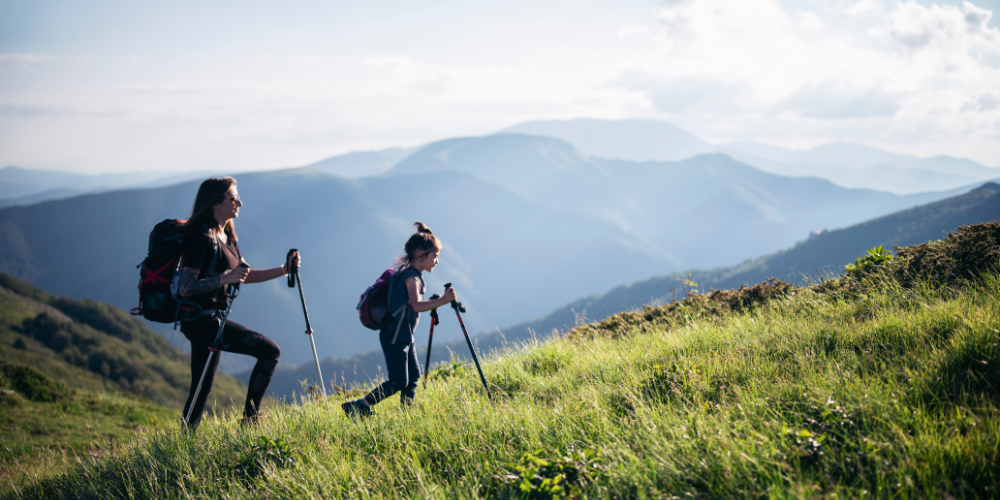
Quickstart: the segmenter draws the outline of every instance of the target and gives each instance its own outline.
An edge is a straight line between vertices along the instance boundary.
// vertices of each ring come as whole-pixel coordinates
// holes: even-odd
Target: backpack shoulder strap
[[[399,317],[393,338],[392,337],[391,343],[396,343],[402,325],[407,316],[405,313],[405,309],[410,303],[408,295],[403,303],[394,312],[391,305],[392,291],[392,283],[390,283],[390,305],[389,309],[394,319],[397,315]],[[405,283],[405,278],[409,277],[413,277],[417,279],[421,279],[418,272],[410,271],[411,267],[393,276],[393,280],[400,279]]]
[[[215,268],[218,262],[219,256],[221,252],[221,245],[216,234],[213,231],[210,238],[212,246],[212,251],[213,253],[211,262],[204,275],[207,278],[214,277],[221,274],[215,271]],[[202,226],[205,227],[207,232],[207,226]]]
[[[407,268],[402,271],[398,272],[392,276],[390,280],[387,304],[389,310],[393,317],[397,316],[409,302],[409,297],[407,296],[402,304],[395,310],[393,310],[393,304],[394,290],[399,283],[405,283],[405,278],[410,277],[416,277],[419,275]]]

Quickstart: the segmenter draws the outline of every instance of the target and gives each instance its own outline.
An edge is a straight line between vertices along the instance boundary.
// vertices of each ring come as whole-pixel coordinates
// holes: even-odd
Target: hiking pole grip
[[[296,248],[291,248],[288,252],[286,256],[287,276],[287,283],[289,288],[294,288],[296,283],[297,268],[290,260],[293,254],[299,250]]]
[[[450,302],[451,307],[457,311],[455,312],[466,312],[466,310],[462,304],[456,300]],[[452,287],[452,283],[447,283],[443,285],[447,293],[447,289]]]

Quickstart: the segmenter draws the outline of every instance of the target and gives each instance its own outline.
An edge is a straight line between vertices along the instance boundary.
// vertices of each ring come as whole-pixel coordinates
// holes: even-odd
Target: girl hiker
[[[433,272],[442,248],[441,243],[427,226],[420,222],[415,222],[417,232],[409,238],[404,247],[405,255],[397,260],[396,267],[399,272],[392,278],[389,291],[389,310],[394,313],[391,323],[381,330],[379,336],[386,363],[389,378],[362,399],[343,403],[342,408],[347,415],[367,416],[371,414],[371,406],[396,393],[401,392],[401,404],[408,405],[412,403],[420,376],[420,368],[417,358],[414,334],[419,320],[420,313],[446,305],[457,298],[454,288],[448,288],[441,299],[423,301],[424,285],[422,272]]]
[[[199,318],[181,323],[181,331],[191,343],[191,388],[184,410],[185,416],[193,403],[194,407],[188,425],[193,428],[198,425],[217,370],[220,357],[214,356],[197,401],[192,400],[199,379],[209,358],[209,349],[217,334],[220,324],[218,313],[228,305],[227,289],[237,283],[258,283],[286,275],[291,266],[300,264],[298,252],[292,254],[282,266],[270,269],[250,269],[240,252],[233,223],[242,205],[234,178],[224,177],[205,180],[199,188],[190,217],[184,227],[186,247],[181,259],[177,293],[200,305],[204,311]],[[280,347],[269,338],[232,321],[227,321],[224,328],[221,350],[253,356],[257,359],[249,380],[243,419],[243,425],[256,423],[261,400],[269,384],[280,356]]]

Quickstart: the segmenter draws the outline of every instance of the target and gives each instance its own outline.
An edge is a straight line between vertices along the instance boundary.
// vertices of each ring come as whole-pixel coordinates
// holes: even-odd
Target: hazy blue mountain
[[[789,150],[773,146],[744,142],[724,144],[723,148],[742,152],[761,159],[791,164],[826,166],[840,166],[854,168],[862,168],[882,166],[891,166],[959,175],[982,180],[997,177],[1000,173],[1000,169],[984,166],[971,160],[946,156],[938,156],[930,158],[921,158],[911,155],[897,154],[862,144],[839,142],[821,145],[808,150]]]
[[[640,209],[625,195],[614,190],[614,178],[605,171],[600,163],[582,154],[564,141],[547,137],[511,134],[450,139],[433,143],[412,154],[389,171],[387,175],[433,172],[460,172],[477,176],[553,209],[575,211],[592,214],[623,226],[630,217],[638,214]]]
[[[946,192],[902,196],[870,190],[846,189],[824,180],[811,178],[790,178],[766,173],[724,155],[704,155],[678,162],[634,162],[587,157],[561,139],[517,134],[500,134],[491,136],[451,139],[431,144],[398,163],[387,175],[427,172],[462,172],[486,179],[524,197],[555,209],[587,213],[611,222],[650,243],[652,247],[678,258],[686,268],[703,268],[739,262],[748,256],[764,254],[788,247],[812,231],[845,226],[948,196]]]
[[[162,187],[206,176],[204,172],[200,173],[196,172],[169,173],[163,172],[139,172],[91,175],[60,171],[26,169],[10,166],[0,169],[0,207],[31,204],[49,200],[60,199],[85,193],[101,192],[134,187]]]
[[[902,195],[952,189],[970,185],[978,181],[975,177],[921,169],[886,165],[857,168],[848,168],[841,166],[832,166],[785,163],[769,160],[763,160],[731,149],[727,154],[740,161],[754,166],[764,171],[788,177],[815,177],[829,180],[838,185],[851,188],[869,188],[876,186],[886,191]]]
[[[872,189],[901,194],[910,194],[928,191],[941,191],[968,185],[974,181],[1000,178],[1000,168],[987,167],[970,160],[946,156],[926,158],[891,153],[874,147],[852,143],[830,143],[803,152],[752,142],[740,142],[717,145],[708,144],[680,128],[664,122],[648,120],[612,120],[576,119],[528,122],[504,129],[500,133],[517,133],[548,136],[564,140],[584,153],[595,157],[636,161],[672,161],[686,159],[704,153],[722,152],[761,170],[785,176],[823,178],[844,187]]]
[[[73,189],[52,189],[18,197],[10,198],[0,199],[0,208],[10,206],[18,206],[29,205],[43,201],[65,198],[81,194],[81,191]]]
[[[903,155],[896,155],[866,146],[854,144],[832,144],[819,147],[809,151],[792,151],[765,145],[750,143],[724,146],[722,150],[738,160],[774,174],[795,177],[817,177],[826,179],[845,187],[868,188],[873,187],[899,194],[906,194],[945,190],[969,185],[977,181],[1000,178],[1000,169],[986,167],[967,160],[950,157],[936,157],[924,159]],[[851,161],[834,165],[833,161]]]
[[[72,190],[78,192],[84,192],[99,189],[103,190],[116,189],[152,181],[165,175],[161,172],[87,175],[61,171],[39,170],[33,170],[12,166],[0,168],[0,199],[20,198],[48,191],[59,191]]]
[[[359,325],[354,308],[358,297],[399,254],[415,219],[428,223],[446,243],[441,265],[428,279],[429,291],[439,290],[446,280],[455,283],[469,308],[468,323],[482,329],[529,319],[581,294],[591,294],[631,280],[679,269],[679,262],[615,226],[587,215],[552,210],[477,178],[462,174],[427,173],[381,179],[349,180],[307,169],[243,174],[237,178],[245,205],[237,222],[241,249],[252,267],[279,266],[289,247],[298,247],[304,255],[303,281],[321,356],[344,356],[378,347],[377,335]],[[0,269],[56,294],[91,298],[127,309],[136,305],[137,265],[145,255],[146,237],[154,224],[165,218],[187,218],[197,187],[197,181],[169,187],[108,192],[0,210]],[[282,347],[284,362],[298,363],[311,358],[297,293],[279,280],[245,287],[234,305],[232,318],[275,338]],[[234,361],[247,357],[223,356]]]
[[[947,233],[964,224],[990,221],[1000,217],[1000,185],[988,183],[981,187],[962,195],[896,213],[843,229],[825,232],[803,241],[791,248],[733,266],[705,271],[692,271],[691,278],[701,290],[731,288],[759,282],[771,276],[799,282],[807,275],[837,273],[868,249],[878,245],[903,246],[945,237]],[[582,298],[557,309],[546,316],[497,331],[483,331],[474,338],[481,354],[500,347],[507,342],[516,343],[537,336],[545,337],[553,330],[564,330],[574,325],[578,317],[592,321],[641,306],[683,297],[685,288],[679,280],[688,278],[687,273],[673,273],[617,287],[605,293]],[[382,351],[374,350],[347,357],[330,357],[320,363],[325,377],[335,383],[364,382],[385,371]],[[463,339],[441,342],[440,333],[459,329],[451,309],[441,310],[442,323],[435,330],[436,341],[432,353],[432,363],[447,361],[452,352],[468,360],[468,350]],[[285,366],[276,373],[271,387],[274,394],[287,395],[300,390],[300,380],[314,379],[314,368],[310,362],[299,366]],[[422,364],[426,353],[427,325],[422,325],[418,336],[419,358]]]
[[[419,149],[417,146],[412,148],[391,148],[382,150],[353,152],[328,158],[306,166],[306,167],[323,172],[350,178],[358,178],[382,174],[390,169],[413,152]]]
[[[533,121],[522,123],[504,129],[499,132],[546,136],[558,138],[571,144],[585,154],[602,158],[630,160],[635,161],[666,161],[686,159],[699,154],[714,152],[716,148],[682,129],[665,122],[650,120],[604,120],[583,118],[568,120]]]

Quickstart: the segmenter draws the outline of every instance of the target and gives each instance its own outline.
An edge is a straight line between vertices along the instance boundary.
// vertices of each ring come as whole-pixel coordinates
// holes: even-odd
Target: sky
[[[751,141],[802,149],[833,141],[853,141],[920,156],[953,155],[1000,167],[1000,18],[1000,1],[762,0],[507,0],[503,2],[427,1],[156,1],[0,1],[0,164],[91,173],[144,171],[257,170],[303,165],[350,151],[413,146],[451,137],[488,134],[522,121],[581,117],[654,119],[673,123],[710,142]]]

